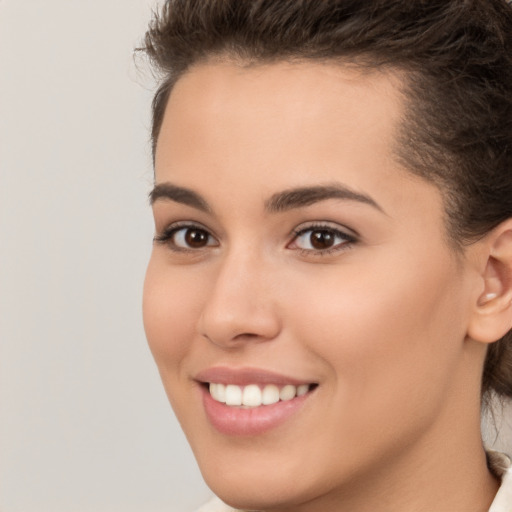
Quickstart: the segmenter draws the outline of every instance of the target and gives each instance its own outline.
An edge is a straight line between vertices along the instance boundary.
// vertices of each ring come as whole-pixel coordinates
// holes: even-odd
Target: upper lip
[[[312,381],[300,379],[276,373],[268,370],[256,368],[234,368],[218,366],[209,368],[198,372],[195,376],[195,380],[205,383],[215,383],[232,384],[242,386],[252,384],[263,384],[261,385],[273,384],[279,386],[290,384],[297,386],[304,384],[312,384]]]

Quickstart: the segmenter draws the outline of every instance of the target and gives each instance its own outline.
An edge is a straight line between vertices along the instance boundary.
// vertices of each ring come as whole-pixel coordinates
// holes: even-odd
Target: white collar
[[[490,467],[497,476],[501,478],[501,485],[491,506],[488,512],[512,512],[512,466],[511,459],[507,456],[499,452],[489,451],[488,454],[488,458]]]

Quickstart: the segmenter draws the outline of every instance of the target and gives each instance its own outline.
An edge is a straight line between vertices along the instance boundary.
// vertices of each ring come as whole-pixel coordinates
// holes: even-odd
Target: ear
[[[483,343],[492,343],[504,336],[512,327],[512,219],[508,219],[495,228],[476,244],[481,244],[481,278],[482,290],[476,301],[470,320],[467,333],[470,338]]]

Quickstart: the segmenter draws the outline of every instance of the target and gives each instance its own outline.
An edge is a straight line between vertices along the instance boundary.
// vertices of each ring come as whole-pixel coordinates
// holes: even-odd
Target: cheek
[[[308,352],[309,359],[323,362],[321,389],[324,402],[322,421],[324,433],[312,451],[322,456],[308,458],[308,464],[322,474],[322,466],[340,472],[366,467],[377,458],[384,460],[409,442],[413,442],[439,417],[456,374],[464,332],[462,319],[458,324],[453,319],[463,318],[454,289],[456,280],[449,264],[439,265],[422,264],[420,272],[417,265],[387,266],[382,258],[379,266],[364,265],[365,272],[358,272],[352,266],[345,271],[340,267],[327,273],[297,280],[287,299],[290,306],[288,314],[295,319],[294,336]],[[304,295],[312,298],[305,304]]]
[[[143,303],[143,318],[145,331],[149,346],[161,373],[178,366],[188,352],[197,322],[199,312],[200,298],[198,294],[198,287],[193,286],[193,282],[185,282],[179,269],[171,269],[158,257],[153,256],[149,263],[144,284]]]
[[[362,415],[391,406],[403,406],[398,402],[418,397],[428,389],[428,395],[440,400],[454,370],[465,331],[462,301],[457,299],[456,273],[449,261],[432,262],[420,257],[410,258],[408,265],[397,265],[395,256],[387,265],[384,255],[377,264],[364,264],[365,272],[359,272],[352,267],[345,270],[341,267],[329,275],[319,276],[314,286],[315,293],[308,293],[314,299],[306,306],[294,297],[303,297],[305,292],[296,290],[289,296],[295,307],[294,317],[301,319],[296,332],[310,351],[326,361],[332,375],[328,384],[336,388],[337,399],[356,404]],[[311,281],[300,284],[304,289],[311,288]]]

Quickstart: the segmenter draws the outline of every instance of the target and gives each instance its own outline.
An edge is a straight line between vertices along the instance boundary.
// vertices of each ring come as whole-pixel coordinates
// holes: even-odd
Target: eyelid
[[[177,252],[197,252],[207,247],[214,247],[219,245],[218,239],[209,228],[198,222],[192,221],[176,221],[165,227],[161,232],[156,234],[153,239],[155,243],[166,244],[173,250]],[[206,232],[211,238],[215,240],[216,244],[209,244],[202,248],[186,248],[178,246],[172,242],[173,236],[182,229],[197,229]]]
[[[319,256],[346,250],[359,241],[359,235],[353,230],[345,226],[329,221],[313,221],[313,222],[301,224],[293,230],[292,234],[293,238],[287,247],[293,249],[301,251],[302,254],[308,255]],[[343,239],[343,242],[337,244],[331,247],[323,249],[306,249],[298,247],[294,248],[290,247],[292,244],[296,243],[297,239],[308,232],[312,232],[314,231],[327,231],[332,233],[336,236]]]
[[[312,221],[304,222],[300,224],[292,230],[292,235],[296,235],[305,231],[310,230],[318,229],[319,230],[330,230],[341,233],[342,235],[356,239],[360,239],[360,234],[355,230],[343,224],[337,222],[326,220],[324,221],[321,220],[317,221]]]

